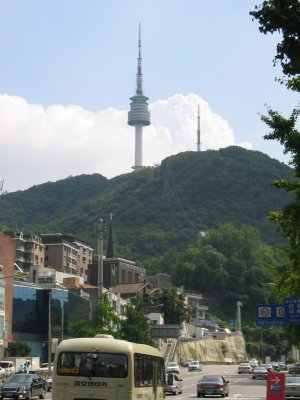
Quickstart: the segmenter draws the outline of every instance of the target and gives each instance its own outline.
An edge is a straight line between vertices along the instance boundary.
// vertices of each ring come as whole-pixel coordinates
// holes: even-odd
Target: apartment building
[[[50,267],[80,276],[86,281],[88,276],[88,264],[92,263],[93,249],[89,246],[71,236],[58,233],[51,233],[49,234],[41,234],[42,241],[45,247],[45,266]]]

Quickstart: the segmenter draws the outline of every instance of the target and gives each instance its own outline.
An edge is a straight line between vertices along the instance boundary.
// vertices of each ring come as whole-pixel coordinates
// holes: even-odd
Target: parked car
[[[173,373],[167,373],[166,376],[166,382],[164,388],[165,393],[171,393],[175,395],[179,394],[178,393],[182,394],[183,392],[183,384],[182,380],[177,374]]]
[[[192,361],[189,363],[188,370],[190,372],[195,371],[200,372],[198,371],[202,371],[202,364],[198,361]]]
[[[0,362],[0,367],[4,369],[5,371],[5,376],[9,376],[16,373],[15,365],[14,365],[13,361],[8,361],[4,360]]]
[[[46,383],[38,374],[21,373],[10,375],[0,388],[0,398],[2,399],[6,398],[21,399],[29,399],[33,397],[38,397],[41,399],[45,399],[46,389]]]
[[[219,395],[222,397],[227,397],[229,394],[229,381],[224,378],[224,376],[220,375],[205,375],[198,381],[197,386],[197,397],[203,397],[206,395]]]
[[[285,398],[291,397],[295,397],[299,398],[300,396],[300,377],[296,376],[287,376],[285,379],[285,388],[284,390]]]
[[[300,363],[295,363],[290,365],[289,365],[288,369],[288,373],[291,374],[300,374]]]
[[[166,373],[167,371],[167,373],[171,372],[179,374],[180,373],[180,369],[178,364],[176,363],[178,362],[169,362],[167,365]]]
[[[268,371],[266,367],[263,367],[259,366],[254,368],[252,374],[252,379],[267,379]]]
[[[252,373],[252,369],[253,370],[249,363],[241,363],[240,365],[239,363],[238,370],[238,374],[247,373]]]

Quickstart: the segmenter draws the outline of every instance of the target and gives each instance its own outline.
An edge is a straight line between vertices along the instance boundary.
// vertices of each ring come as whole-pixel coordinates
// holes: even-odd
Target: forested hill
[[[199,233],[227,222],[237,225],[249,225],[259,230],[264,241],[270,244],[280,240],[272,223],[267,220],[267,215],[271,210],[280,209],[290,199],[285,192],[271,186],[271,181],[277,178],[293,179],[292,169],[260,152],[246,150],[239,147],[230,147],[216,151],[187,152],[166,158],[161,165],[122,175],[109,180],[98,174],[70,177],[60,181],[42,184],[26,190],[0,196],[0,225],[2,229],[22,231],[35,234],[57,232],[73,235],[77,238],[85,241],[97,249],[97,225],[100,217],[108,224],[110,213],[113,213],[113,227],[116,256],[131,258],[144,263],[147,259],[163,253],[172,247],[180,249],[197,240]],[[104,234],[104,251],[108,234]]]

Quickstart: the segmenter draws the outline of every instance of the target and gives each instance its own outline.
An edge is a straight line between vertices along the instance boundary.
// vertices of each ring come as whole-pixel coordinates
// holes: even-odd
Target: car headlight
[[[22,392],[26,392],[28,389],[28,387],[24,386],[19,387],[19,390],[17,391]]]

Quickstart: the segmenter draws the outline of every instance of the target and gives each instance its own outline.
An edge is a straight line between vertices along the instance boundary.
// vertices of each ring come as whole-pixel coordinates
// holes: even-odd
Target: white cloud
[[[130,172],[134,161],[134,128],[127,125],[127,111],[110,108],[95,113],[74,105],[67,106],[55,105],[46,108],[40,105],[30,104],[20,97],[3,94],[0,98],[0,146],[1,150],[0,161],[0,181],[4,180],[4,190],[11,191],[22,190],[37,184],[63,179],[71,175],[99,173],[109,178],[124,173]],[[187,150],[196,150],[197,128],[197,108],[200,104],[201,124],[201,150],[216,149],[235,144],[233,132],[226,121],[212,111],[207,103],[196,94],[182,95],[177,94],[165,100],[157,100],[149,105],[151,116],[151,125],[143,130],[143,165],[157,164],[166,157]],[[251,143],[243,143],[243,147],[252,149]]]

